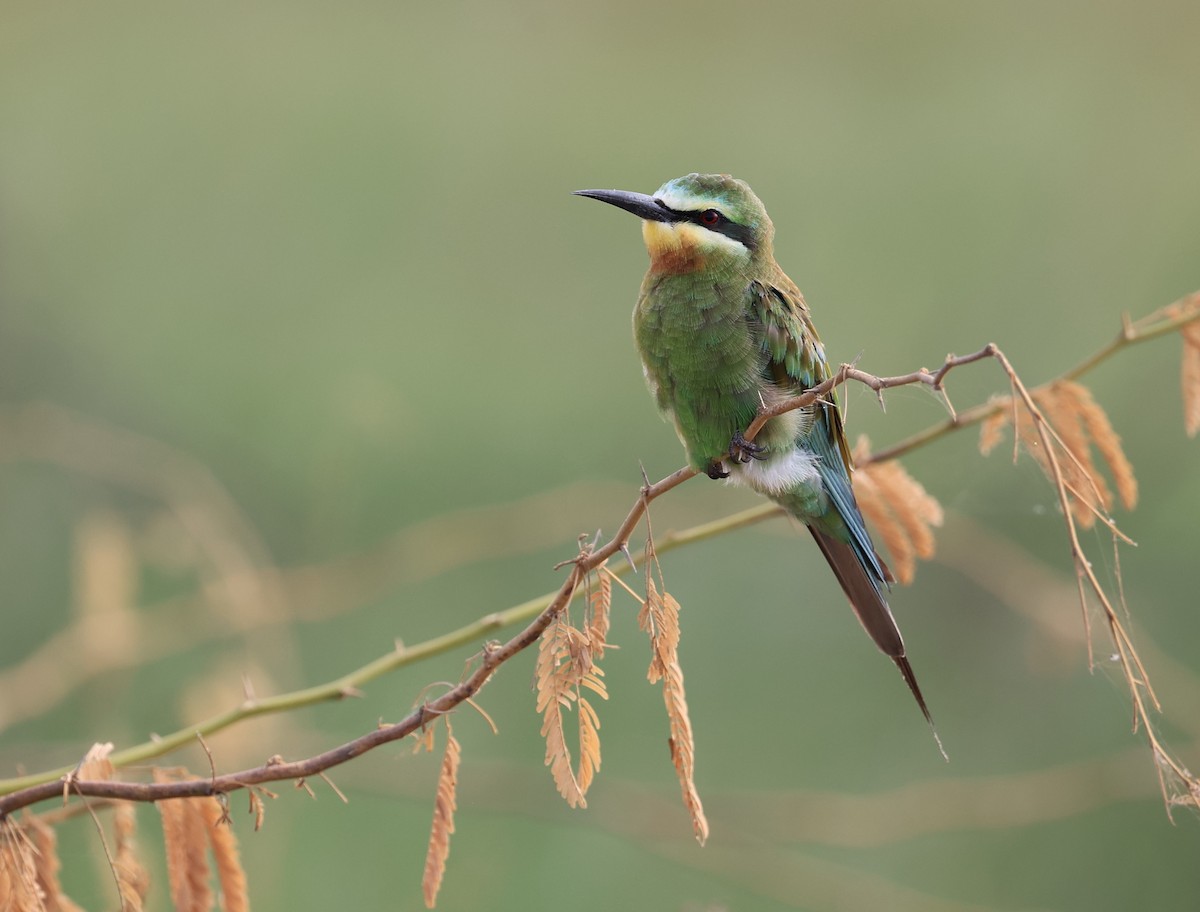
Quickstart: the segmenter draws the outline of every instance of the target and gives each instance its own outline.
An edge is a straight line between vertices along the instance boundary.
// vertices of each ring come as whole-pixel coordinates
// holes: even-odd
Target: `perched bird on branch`
[[[614,205],[639,217],[650,262],[634,312],[634,337],[656,405],[674,425],[693,469],[749,487],[774,501],[808,527],[850,601],[861,624],[883,652],[893,659],[931,727],[933,722],[906,654],[904,643],[886,599],[890,574],[871,542],[850,481],[851,457],[834,395],[770,419],[751,442],[742,435],[761,410],[798,395],[830,377],[831,371],[802,294],[773,259],[774,227],[761,201],[746,183],[726,175],[694,173],[666,182],[654,195],[615,190],[580,190],[575,193]]]

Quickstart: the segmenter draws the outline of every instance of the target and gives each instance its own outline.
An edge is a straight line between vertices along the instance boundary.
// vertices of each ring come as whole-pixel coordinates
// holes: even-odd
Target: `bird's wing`
[[[768,358],[765,368],[769,381],[796,396],[829,378],[831,374],[823,345],[818,336],[802,293],[782,274],[777,281],[771,283],[753,282],[750,289],[752,315],[761,329],[761,344]],[[852,459],[843,427],[835,391],[831,391],[819,407],[819,413],[824,416],[827,435],[835,445],[847,474],[852,470]]]
[[[828,379],[831,375],[824,348],[817,334],[803,296],[791,281],[781,274],[775,282],[753,282],[751,290],[753,320],[761,327],[761,343],[767,359],[763,370],[772,382],[796,395]],[[852,460],[835,394],[832,390],[814,410],[812,429],[802,443],[820,457],[819,468],[826,491],[845,529],[841,535],[852,548],[878,588],[882,590],[890,579],[890,574],[876,552],[855,499],[850,479]],[[835,521],[829,531],[838,534]]]
[[[875,550],[856,501],[850,479],[852,463],[836,399],[832,391],[814,410],[811,427],[799,443],[818,456],[818,470],[833,509],[821,517],[803,517],[845,592],[861,624],[882,651],[895,661],[931,728],[934,724],[905,652],[904,642],[884,595],[891,576]],[[760,343],[766,358],[763,370],[767,380],[794,395],[825,381],[832,374],[802,295],[781,272],[775,283],[752,282],[750,316],[760,334]],[[941,750],[941,743],[934,728],[934,736]]]

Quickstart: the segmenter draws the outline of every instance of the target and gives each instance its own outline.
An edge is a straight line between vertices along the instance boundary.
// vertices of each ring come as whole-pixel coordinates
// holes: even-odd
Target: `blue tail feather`
[[[828,516],[814,523],[849,544],[881,595],[887,587],[888,576],[875,550],[854,496],[850,477],[841,456],[840,450],[829,434],[824,416],[820,416],[806,442],[819,457],[818,470],[835,516]]]

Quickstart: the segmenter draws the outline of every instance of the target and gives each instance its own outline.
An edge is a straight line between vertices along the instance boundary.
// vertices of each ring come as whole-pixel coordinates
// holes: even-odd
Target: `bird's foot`
[[[754,460],[761,460],[766,458],[766,448],[745,439],[739,430],[730,441],[728,452],[731,459],[736,463],[744,464]]]
[[[719,460],[714,460],[710,462],[705,471],[709,478],[714,480],[718,480],[729,477],[730,471],[726,470],[723,463]]]

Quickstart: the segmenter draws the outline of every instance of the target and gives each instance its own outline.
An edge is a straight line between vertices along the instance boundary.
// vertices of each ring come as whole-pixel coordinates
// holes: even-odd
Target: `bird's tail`
[[[871,577],[853,547],[816,527],[809,525],[809,529],[847,596],[860,623],[881,650],[895,662],[929,725],[938,747],[944,758],[948,759],[906,653],[901,634],[879,585]]]

